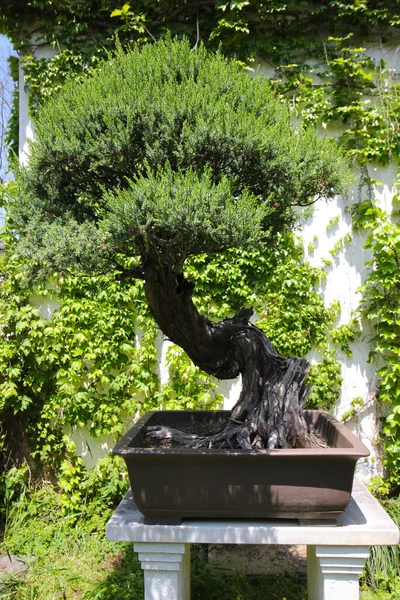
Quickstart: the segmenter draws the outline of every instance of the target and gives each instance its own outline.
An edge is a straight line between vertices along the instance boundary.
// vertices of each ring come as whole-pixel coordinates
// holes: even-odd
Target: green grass
[[[0,599],[43,600],[83,598],[94,599],[97,595],[93,591],[99,583],[109,580],[112,589],[114,573],[119,572],[121,582],[128,577],[125,571],[116,567],[127,562],[120,557],[126,548],[120,545],[106,541],[104,537],[105,523],[110,515],[110,511],[106,511],[103,516],[95,515],[90,519],[81,520],[72,516],[63,516],[58,495],[52,488],[45,486],[32,495],[30,499],[24,498],[14,506],[9,516],[5,535],[0,551],[21,556],[28,556],[31,562],[27,575],[23,579],[13,578],[9,579],[0,594]],[[139,595],[142,586],[142,575],[138,564],[132,555],[130,562],[129,582],[125,587],[130,591],[135,585]],[[114,598],[131,598],[140,596],[129,596],[125,593]],[[97,596],[102,599],[109,596]]]
[[[28,498],[23,496],[20,502],[15,504],[9,516],[5,536],[0,548],[1,554],[7,551],[12,554],[29,557],[31,562],[27,574],[22,578],[9,578],[0,590],[0,599],[8,600],[143,600],[143,575],[132,545],[105,541],[104,531],[106,522],[112,512],[95,513],[89,518],[63,516],[59,497],[52,487],[46,485]],[[249,576],[213,567],[207,563],[203,546],[193,546],[192,551],[192,600],[266,600],[307,600],[306,581],[298,576],[283,576],[275,577]],[[390,582],[381,575],[375,577],[373,587],[365,588],[361,595],[361,600],[400,600],[400,580],[392,571]],[[375,557],[368,574],[373,566],[383,568]]]
[[[400,587],[397,583],[397,589],[393,588],[393,592],[389,592],[382,590],[378,589],[374,589],[362,587],[360,597],[361,600],[400,600]]]
[[[400,600],[400,547],[381,547],[377,546],[370,549],[370,557],[367,562],[364,577],[364,582],[368,587],[363,593],[362,600]],[[400,499],[382,501],[382,505],[395,522],[400,528]]]

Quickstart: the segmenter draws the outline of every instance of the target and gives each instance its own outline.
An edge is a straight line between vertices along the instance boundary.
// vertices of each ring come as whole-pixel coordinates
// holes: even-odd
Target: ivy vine
[[[398,202],[397,194],[393,201],[394,209],[390,217],[373,199],[368,198],[357,205],[354,211],[355,228],[364,227],[369,233],[365,246],[372,254],[372,259],[368,261],[369,275],[361,289],[363,296],[360,309],[361,314],[371,325],[374,334],[370,360],[378,364],[379,388],[379,400],[385,414],[382,430],[384,452],[383,463],[386,468],[385,478],[377,477],[374,482],[377,490],[381,493],[398,493],[400,474],[400,342],[400,232]]]
[[[148,43],[167,32],[188,36],[195,48],[200,39],[212,48],[218,47],[251,69],[256,61],[273,66],[271,81],[281,99],[289,104],[305,125],[339,131],[340,141],[361,166],[373,160],[385,164],[399,157],[399,85],[392,65],[371,56],[370,47],[398,43],[400,19],[397,1],[368,0],[310,2],[201,0],[182,4],[176,0],[140,0],[133,4],[104,0],[76,1],[10,0],[0,10],[0,31],[9,36],[20,52],[33,114],[70,77],[84,77],[100,67],[102,59],[119,44]],[[0,324],[2,335],[0,344],[1,404],[0,452],[4,472],[14,464],[38,473],[43,467],[56,476],[65,498],[65,510],[77,510],[91,488],[100,489],[100,481],[109,481],[109,498],[124,485],[119,466],[109,457],[98,463],[96,476],[85,471],[68,432],[84,423],[94,438],[106,434],[120,436],[128,416],[159,406],[173,408],[216,407],[221,399],[212,380],[197,370],[176,346],[168,350],[169,381],[162,385],[157,374],[156,328],[146,308],[140,283],[117,282],[115,277],[76,278],[72,275],[55,281],[53,290],[34,290],[24,287],[18,266],[12,258],[12,240],[8,240],[9,256],[1,265]],[[351,343],[359,333],[357,321],[334,328],[339,306],[325,307],[315,290],[326,273],[305,263],[300,244],[293,234],[286,234],[275,248],[258,248],[250,252],[232,250],[223,257],[198,256],[188,263],[186,277],[196,279],[198,309],[212,318],[223,318],[243,305],[253,305],[258,316],[257,325],[267,333],[282,354],[303,356],[314,346],[322,352],[322,362],[312,367],[310,378],[314,388],[308,406],[330,408],[339,396],[341,377],[335,347],[349,355]],[[370,200],[357,206],[358,224],[370,230],[367,246],[373,254],[369,277],[362,289],[362,313],[375,327],[374,357],[380,359],[380,400],[389,407],[383,430],[388,478],[381,490],[394,489],[399,482],[400,373],[398,365],[399,230],[394,220]],[[42,318],[30,301],[32,292],[55,296],[59,305],[50,322]],[[37,59],[35,49],[46,42],[56,48],[55,56],[49,60]],[[16,148],[18,116],[16,99],[9,131],[9,143]],[[333,257],[352,239],[349,233],[337,242],[331,252]],[[12,58],[12,73],[16,80],[18,63]],[[354,412],[363,405],[355,398]]]

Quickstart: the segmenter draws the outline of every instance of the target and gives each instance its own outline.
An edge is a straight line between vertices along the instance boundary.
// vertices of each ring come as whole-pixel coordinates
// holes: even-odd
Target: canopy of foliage
[[[200,46],[192,52],[188,42],[168,39],[126,52],[120,50],[95,74],[78,85],[71,80],[58,96],[43,107],[36,123],[36,140],[31,144],[29,166],[21,171],[19,192],[9,207],[9,221],[19,239],[20,251],[34,257],[41,270],[63,269],[68,267],[115,268],[122,256],[162,257],[161,261],[173,268],[180,267],[188,255],[223,251],[230,247],[252,245],[271,236],[294,220],[296,205],[305,206],[322,197],[329,198],[342,190],[348,176],[346,161],[331,140],[319,138],[310,130],[296,129],[291,125],[288,110],[275,98],[267,80],[260,77],[250,77],[235,63]]]
[[[380,51],[381,58],[373,58],[366,48],[397,47],[399,36],[400,12],[397,0],[382,2],[378,0],[324,0],[320,2],[290,0],[245,1],[201,0],[194,2],[182,2],[175,0],[139,0],[134,3],[119,3],[114,0],[53,0],[47,3],[40,0],[9,0],[0,7],[0,31],[6,34],[21,53],[25,82],[29,86],[31,111],[56,92],[71,72],[79,79],[98,68],[106,53],[120,42],[123,46],[153,41],[168,32],[180,36],[184,35],[196,46],[201,39],[210,49],[220,48],[223,54],[233,56],[249,65],[254,60],[265,59],[275,70],[273,85],[282,98],[290,98],[292,109],[308,123],[346,123],[342,141],[359,161],[374,160],[385,163],[399,154],[398,128],[390,126],[398,120],[398,98],[393,66]],[[18,147],[18,97],[16,93],[9,130],[8,141],[15,151]],[[55,48],[56,54],[50,61],[36,57],[36,48],[48,44]],[[18,60],[12,58],[13,80],[18,81]]]
[[[400,13],[397,1],[360,0],[289,1],[280,0],[254,1],[201,0],[196,2],[182,2],[175,0],[139,0],[134,3],[119,3],[114,0],[91,0],[84,2],[74,0],[30,1],[10,0],[0,7],[0,31],[6,34],[21,53],[25,81],[30,91],[30,110],[35,111],[40,104],[58,91],[68,75],[72,73],[78,80],[98,68],[107,52],[120,43],[124,46],[152,41],[169,32],[180,37],[185,36],[196,46],[201,39],[209,49],[217,49],[249,65],[254,60],[265,59],[275,70],[273,85],[282,98],[290,98],[292,110],[308,123],[347,123],[342,140],[358,160],[378,160],[384,164],[399,153],[399,136],[390,123],[398,120],[398,104],[393,67],[383,52],[381,59],[372,58],[365,48],[396,46],[399,36]],[[15,151],[18,147],[18,97],[16,93],[7,139]],[[55,49],[56,55],[48,61],[35,55],[38,47],[49,44]],[[11,61],[14,81],[18,82],[18,60],[14,57]]]

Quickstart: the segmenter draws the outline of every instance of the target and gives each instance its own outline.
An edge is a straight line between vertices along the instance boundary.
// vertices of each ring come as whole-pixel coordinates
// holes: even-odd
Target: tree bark
[[[170,340],[184,349],[196,366],[219,379],[232,379],[242,374],[242,390],[238,401],[232,410],[229,421],[221,432],[203,439],[193,440],[193,436],[187,438],[188,445],[236,448],[282,448],[293,447],[297,439],[307,435],[307,428],[302,411],[311,387],[304,382],[310,367],[305,359],[287,358],[280,356],[265,334],[249,322],[252,309],[241,309],[234,317],[215,323],[200,315],[192,301],[193,286],[182,275],[167,267],[149,263],[144,267],[145,293],[150,309],[161,330]]]

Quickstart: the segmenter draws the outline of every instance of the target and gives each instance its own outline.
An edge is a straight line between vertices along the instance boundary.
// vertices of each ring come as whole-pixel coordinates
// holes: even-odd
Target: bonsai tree
[[[18,254],[28,259],[32,271],[41,276],[70,269],[88,272],[118,270],[120,278],[134,277],[143,279],[146,298],[157,324],[168,339],[181,346],[197,366],[221,380],[242,376],[243,388],[226,426],[216,435],[195,439],[180,432],[154,431],[153,436],[174,435],[195,446],[244,448],[287,447],[308,437],[302,410],[310,389],[305,380],[309,367],[305,359],[281,357],[263,332],[249,322],[252,310],[246,307],[221,322],[212,322],[198,312],[191,298],[195,283],[184,278],[183,266],[190,255],[223,252],[230,248],[275,242],[277,233],[295,223],[297,209],[341,192],[349,176],[344,158],[331,141],[318,138],[313,132],[291,125],[287,108],[274,96],[267,79],[247,75],[239,65],[201,47],[192,51],[187,41],[166,40],[118,53],[103,64],[100,71],[78,83],[69,81],[55,99],[43,106],[36,122],[36,139],[31,145],[28,166],[20,171],[18,192],[9,205],[9,224],[16,234]]]

